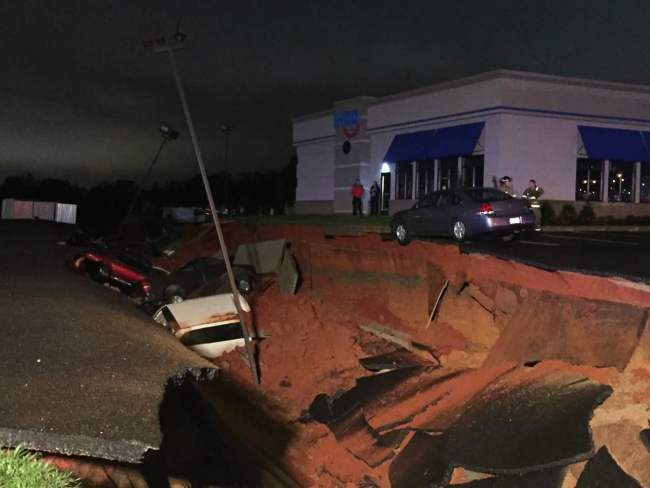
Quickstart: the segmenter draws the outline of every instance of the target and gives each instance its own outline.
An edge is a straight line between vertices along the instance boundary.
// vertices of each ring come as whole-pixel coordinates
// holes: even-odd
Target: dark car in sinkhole
[[[402,245],[408,244],[413,237],[426,236],[447,235],[460,242],[484,234],[494,234],[508,236],[535,229],[535,218],[526,201],[515,198],[495,188],[462,188],[434,192],[419,199],[412,208],[394,214],[391,221],[391,231],[395,239]]]

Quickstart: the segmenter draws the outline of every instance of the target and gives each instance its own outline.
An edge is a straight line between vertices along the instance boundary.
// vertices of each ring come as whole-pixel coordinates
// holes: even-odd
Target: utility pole
[[[233,129],[233,126],[227,124],[223,124],[220,128],[221,131],[224,135],[224,181],[223,192],[224,206],[227,210],[228,208],[229,178],[228,165],[229,136]]]
[[[127,212],[122,220],[115,239],[115,242],[119,243],[121,237],[126,223],[131,214],[133,213],[146,183],[150,176],[166,143],[179,137],[179,132],[171,128],[165,123],[162,122],[159,129],[162,137],[161,143],[147,171],[140,182],[136,190],[136,193]]]
[[[162,34],[152,41],[145,43],[145,47],[153,46],[156,53],[167,53],[188,127],[197,161],[217,234],[227,273],[236,308],[242,328],[247,355],[256,388],[260,386],[260,378],[251,341],[250,330],[244,316],[240,301],[240,295],[235,280],[226,244],[211,189],[190,111],[174,58],[173,52],[183,48],[186,36],[177,26],[177,31],[174,36],[174,45],[169,45]]]

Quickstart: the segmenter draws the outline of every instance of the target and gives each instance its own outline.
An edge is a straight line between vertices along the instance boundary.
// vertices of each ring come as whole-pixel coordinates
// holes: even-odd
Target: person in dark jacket
[[[357,178],[351,189],[353,200],[353,216],[356,216],[358,212],[360,217],[363,217],[363,211],[362,200],[365,190],[361,183],[359,178]]]
[[[377,182],[378,181],[374,181],[370,188],[370,197],[371,215],[378,215],[379,213],[380,188]]]

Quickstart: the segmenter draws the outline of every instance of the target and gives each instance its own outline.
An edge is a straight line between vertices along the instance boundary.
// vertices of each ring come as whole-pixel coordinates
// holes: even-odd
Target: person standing
[[[370,191],[370,195],[371,215],[379,215],[379,207],[380,189],[376,179],[371,186]]]
[[[363,213],[362,200],[365,190],[361,183],[359,178],[357,178],[354,183],[351,189],[353,200],[353,216],[356,216],[358,211],[359,217],[363,217]]]
[[[541,204],[540,199],[544,191],[541,187],[537,185],[536,180],[532,179],[529,182],[528,187],[522,192],[522,197],[528,201],[528,204],[532,211],[535,217],[536,226],[538,229],[541,225]]]
[[[506,193],[511,196],[515,197],[516,196],[514,192],[513,185],[511,177],[507,176],[503,176],[499,181],[499,190],[500,190]]]

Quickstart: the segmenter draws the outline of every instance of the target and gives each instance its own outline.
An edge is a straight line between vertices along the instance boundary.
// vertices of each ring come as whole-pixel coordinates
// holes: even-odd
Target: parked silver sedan
[[[488,233],[504,235],[511,235],[522,231],[535,230],[535,218],[525,201],[517,199],[495,188],[465,188],[435,192],[422,198],[410,209],[396,213],[391,220],[391,230],[397,241],[403,245],[408,244],[412,238],[420,236],[448,235],[460,242],[479,235]]]

